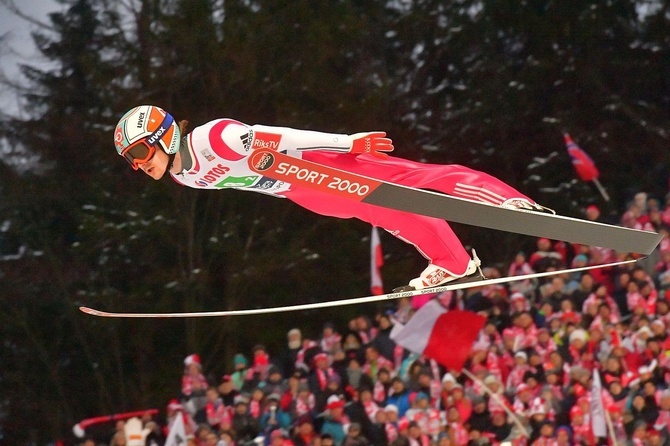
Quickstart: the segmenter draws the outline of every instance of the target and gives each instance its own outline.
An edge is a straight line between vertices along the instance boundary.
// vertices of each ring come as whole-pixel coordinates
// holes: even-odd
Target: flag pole
[[[605,411],[605,417],[612,442],[612,446],[618,446],[617,439],[616,441],[616,436],[611,418],[611,417],[608,411]]]
[[[606,202],[610,202],[610,198],[607,192],[600,182],[599,182],[598,178],[594,178],[592,181]]]
[[[529,438],[530,436],[527,430],[520,420],[507,406],[500,398],[500,395],[490,390],[488,386],[469,371],[465,368],[463,368],[462,373],[482,387],[486,393],[487,393],[498,402],[503,409],[514,421],[517,426],[525,437]]]

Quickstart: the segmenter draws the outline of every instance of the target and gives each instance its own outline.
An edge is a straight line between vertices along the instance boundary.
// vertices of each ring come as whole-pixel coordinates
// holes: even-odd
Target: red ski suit
[[[262,192],[286,198],[305,208],[322,215],[343,218],[356,218],[382,228],[399,238],[415,246],[430,262],[447,270],[457,277],[465,273],[470,257],[446,221],[435,218],[412,214],[333,196],[317,191],[260,176],[248,168],[246,159],[254,149],[261,148],[285,151],[288,155],[346,171],[406,186],[433,190],[454,196],[499,205],[509,198],[529,198],[492,176],[458,165],[441,165],[421,163],[389,156],[381,158],[366,154],[355,155],[347,153],[352,143],[352,136],[258,125],[250,126],[230,119],[220,119],[196,128],[187,137],[187,144],[183,144],[180,152],[184,169],[172,177],[179,183],[190,187],[210,189],[231,188]]]

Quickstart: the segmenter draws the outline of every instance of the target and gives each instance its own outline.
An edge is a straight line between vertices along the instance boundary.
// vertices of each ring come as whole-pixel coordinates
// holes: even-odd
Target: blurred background
[[[665,201],[670,171],[670,3],[656,0],[561,1],[547,0],[378,0],[356,1],[320,0],[0,0],[0,334],[0,441],[4,444],[43,444],[69,436],[72,425],[89,416],[165,405],[178,388],[183,356],[205,351],[203,368],[222,375],[230,366],[233,355],[261,341],[272,351],[285,343],[285,332],[298,323],[317,333],[326,321],[341,323],[361,311],[361,307],[278,315],[196,320],[112,320],[80,314],[78,305],[130,312],[196,311],[252,308],[350,298],[369,294],[370,228],[362,222],[320,218],[286,201],[240,191],[194,191],[169,181],[150,182],[116,155],[111,134],[120,115],[137,104],[156,104],[194,126],[225,116],[246,122],[345,133],[383,129],[393,138],[397,156],[434,163],[458,163],[493,174],[561,214],[582,217],[585,206],[596,203],[604,215],[621,215],[637,191]],[[495,265],[535,246],[531,238],[455,224],[464,244],[474,246],[486,265]],[[413,248],[384,233],[384,282],[389,291],[416,276],[426,264]],[[592,183],[579,181],[565,149],[564,131],[592,156],[611,199],[607,203]]]

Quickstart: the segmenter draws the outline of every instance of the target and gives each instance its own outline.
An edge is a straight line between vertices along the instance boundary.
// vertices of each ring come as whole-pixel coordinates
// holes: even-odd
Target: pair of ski
[[[254,172],[279,181],[284,181],[355,201],[456,222],[527,235],[613,249],[617,251],[649,255],[656,247],[662,238],[660,234],[546,213],[504,208],[486,203],[469,200],[387,182],[355,174],[293,157],[272,150],[258,149],[248,159],[249,166]],[[191,317],[248,315],[313,309],[401,298],[480,286],[532,279],[558,274],[586,271],[592,269],[627,265],[635,261],[623,261],[572,269],[563,270],[440,286],[421,290],[408,291],[336,301],[281,307],[257,309],[187,313],[111,313],[84,307],[79,308],[85,313],[105,317]]]

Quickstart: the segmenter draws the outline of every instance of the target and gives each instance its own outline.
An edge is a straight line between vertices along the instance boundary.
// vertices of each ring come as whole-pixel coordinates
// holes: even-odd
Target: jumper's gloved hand
[[[382,152],[390,152],[394,150],[392,142],[390,138],[386,138],[386,132],[377,131],[373,132],[363,132],[350,135],[353,141],[349,153],[357,154],[368,153],[379,158],[386,158],[388,155]]]

